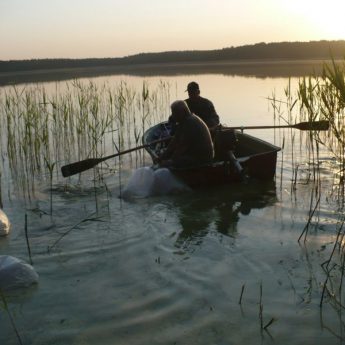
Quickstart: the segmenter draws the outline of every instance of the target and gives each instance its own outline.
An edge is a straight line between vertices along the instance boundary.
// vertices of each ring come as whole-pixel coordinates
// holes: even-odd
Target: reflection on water
[[[192,195],[187,193],[183,198],[176,201],[175,205],[182,230],[178,235],[175,245],[177,248],[187,249],[194,245],[200,245],[203,239],[210,231],[214,229],[221,234],[232,237],[236,237],[237,233],[237,224],[241,217],[249,215],[252,209],[260,209],[274,204],[277,200],[276,191],[276,186],[274,181],[263,182],[251,181],[247,184],[239,184],[199,191],[195,191]]]
[[[305,146],[292,155],[286,138],[284,150],[279,153],[277,171],[277,197],[275,183],[239,185],[197,191],[171,196],[159,196],[127,202],[117,197],[130,177],[130,166],[120,175],[117,170],[104,176],[103,185],[94,184],[94,172],[83,173],[83,183],[79,185],[78,176],[66,182],[57,171],[52,189],[42,180],[29,205],[20,200],[8,176],[2,170],[1,183],[4,209],[12,224],[12,230],[7,238],[0,238],[0,254],[15,255],[27,261],[28,253],[24,232],[24,214],[28,214],[28,230],[35,270],[40,274],[39,285],[27,296],[21,295],[7,301],[24,344],[139,344],[250,344],[332,344],[344,336],[343,322],[336,309],[327,303],[322,312],[329,330],[320,325],[320,291],[326,275],[321,266],[330,256],[337,217],[323,200],[320,206],[318,223],[312,224],[308,238],[309,254],[296,242],[309,216],[312,187],[306,183],[291,186],[291,178],[295,165],[305,161]],[[171,84],[170,100],[186,98],[186,84],[192,80],[199,82],[203,96],[212,99],[223,122],[233,125],[273,125],[272,113],[268,110],[266,97],[276,90],[282,94],[288,78],[247,78],[218,74],[188,74],[163,78]],[[0,344],[13,345],[18,344],[10,319],[0,303]],[[284,133],[259,129],[251,134],[281,146]],[[143,78],[120,75],[106,78],[110,84],[116,84],[125,78],[131,87],[141,91]],[[277,321],[269,327],[270,335],[260,329],[259,302],[261,284],[264,324],[273,318]],[[160,76],[147,78],[152,85],[159,85]],[[49,216],[49,200],[52,195],[54,214]],[[54,95],[54,83],[47,92],[47,99]],[[237,302],[245,285],[241,307]],[[97,78],[94,83],[103,83],[105,78]],[[56,161],[57,168],[67,162]],[[2,137],[2,149],[8,145]],[[60,84],[62,93],[69,92]],[[46,250],[56,243],[51,252]],[[116,150],[111,146],[109,154]]]
[[[69,80],[77,78],[92,78],[100,76],[129,75],[137,77],[170,76],[186,75],[191,74],[197,75],[212,74],[220,74],[226,76],[250,76],[260,78],[277,78],[299,77],[314,74],[321,75],[324,60],[239,60],[237,61],[228,61],[205,63],[155,64],[147,64],[109,67],[100,67],[65,69],[60,71],[54,70],[44,70],[37,73],[33,72],[17,73],[2,73],[0,76],[0,85],[9,85],[22,83],[39,82],[44,82],[60,80]]]

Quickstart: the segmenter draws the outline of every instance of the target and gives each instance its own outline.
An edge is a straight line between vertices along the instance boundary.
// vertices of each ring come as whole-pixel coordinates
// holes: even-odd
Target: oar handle
[[[125,154],[141,149],[148,147],[152,145],[167,141],[168,140],[172,138],[173,137],[165,137],[167,138],[159,139],[158,139],[149,143],[145,144],[119,152],[115,154],[114,154],[104,157],[98,159],[99,161],[98,163],[109,159],[112,158]]]
[[[138,146],[133,148],[110,155],[105,157],[97,158],[91,158],[80,161],[63,166],[61,170],[63,177],[68,177],[82,172],[90,169],[94,167],[98,164],[106,160],[128,153],[144,148],[145,148],[158,143],[168,141],[172,137],[167,137],[162,139],[158,139],[149,143]]]

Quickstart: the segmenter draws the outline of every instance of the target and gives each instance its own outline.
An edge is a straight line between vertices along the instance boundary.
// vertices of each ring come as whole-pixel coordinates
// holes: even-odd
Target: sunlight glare
[[[330,0],[326,1],[314,0],[306,0],[302,1],[298,0],[290,0],[289,2],[285,2],[285,10],[293,16],[298,16],[304,27],[300,29],[321,37],[319,39],[345,39],[345,27],[344,22],[345,4],[345,0]]]

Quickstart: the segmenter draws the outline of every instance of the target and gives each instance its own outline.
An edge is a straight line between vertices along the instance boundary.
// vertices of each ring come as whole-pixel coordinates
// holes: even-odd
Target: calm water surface
[[[133,169],[129,165],[122,174],[120,183],[117,174],[106,177],[107,191],[101,188],[97,193],[97,212],[91,173],[85,173],[85,184],[72,183],[66,186],[62,179],[53,182],[53,216],[48,215],[50,194],[47,182],[42,182],[34,200],[26,201],[15,195],[6,195],[7,186],[11,181],[2,180],[4,210],[12,222],[12,231],[8,238],[0,238],[0,253],[28,260],[24,231],[24,213],[28,214],[28,228],[35,270],[41,275],[38,286],[8,297],[8,307],[24,344],[296,344],[342,344],[343,329],[341,317],[330,303],[325,303],[321,311],[319,306],[325,274],[319,265],[329,258],[336,229],[337,215],[333,210],[331,189],[332,179],[327,153],[321,152],[322,168],[322,187],[329,202],[323,200],[318,212],[318,223],[311,227],[306,246],[297,242],[309,216],[311,199],[314,191],[311,183],[306,183],[307,169],[304,140],[295,130],[295,149],[288,144],[291,131],[256,130],[249,133],[281,146],[285,142],[283,151],[279,153],[276,179],[272,183],[252,182],[245,184],[128,201],[118,197]],[[191,79],[199,82],[203,96],[212,99],[223,122],[229,125],[269,125],[273,123],[273,112],[267,100],[275,90],[279,97],[283,95],[288,79],[263,79],[214,75],[163,77],[171,83],[171,100],[186,98],[185,87]],[[0,344],[19,344],[7,313],[0,309]],[[94,78],[95,83],[116,83],[123,79],[138,89],[142,86],[143,78],[119,76]],[[290,187],[297,162],[301,173],[295,189]],[[146,78],[150,85],[156,85],[162,77]],[[47,83],[45,87],[53,93],[57,84]],[[259,325],[266,325],[274,321],[265,331]],[[260,300],[263,308],[260,319]]]

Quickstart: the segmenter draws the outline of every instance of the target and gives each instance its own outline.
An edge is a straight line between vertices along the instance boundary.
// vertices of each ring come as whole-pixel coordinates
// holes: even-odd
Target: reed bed
[[[321,265],[324,273],[324,280],[320,282],[320,308],[327,302],[334,307],[335,312],[340,315],[341,328],[345,331],[345,324],[342,319],[341,314],[345,308],[343,283],[345,270],[345,229],[344,225],[345,219],[345,195],[344,190],[345,166],[345,62],[339,64],[333,63],[324,65],[322,75],[305,77],[298,82],[297,93],[292,97],[288,86],[285,93],[287,101],[281,102],[272,97],[271,102],[275,111],[275,119],[279,113],[279,119],[291,123],[306,121],[328,120],[330,124],[330,131],[318,131],[300,132],[300,137],[297,141],[297,148],[303,148],[307,160],[303,170],[303,177],[299,165],[293,161],[291,190],[295,190],[298,183],[308,183],[312,186],[310,198],[309,215],[298,241],[302,240],[306,247],[311,227],[318,229],[320,206],[329,203],[334,209],[334,213],[338,215],[331,248],[329,258]],[[327,170],[333,172],[332,178],[323,179],[322,170],[323,166],[327,166]],[[291,135],[292,147],[296,145],[296,138]],[[283,102],[287,108],[285,112],[280,109]],[[344,335],[340,334],[338,339],[345,340]],[[287,114],[285,119],[282,114]]]
[[[60,171],[62,165],[91,157],[101,157],[139,144],[144,131],[154,123],[167,119],[169,113],[170,97],[170,85],[162,80],[154,89],[144,80],[141,89],[136,89],[124,81],[114,85],[104,84],[98,85],[90,81],[86,82],[75,80],[62,85],[57,83],[54,91],[48,91],[42,86],[11,87],[0,94],[1,152],[2,157],[0,171],[5,172],[7,181],[13,180],[13,187],[7,184],[8,194],[19,193],[26,200],[34,199],[38,183],[46,185],[52,190],[53,184],[60,183],[66,184],[69,180],[63,180]],[[107,172],[121,171],[122,159],[104,163],[95,171],[94,179],[98,184]],[[144,152],[135,153],[135,161],[131,155],[123,159],[127,162],[138,164],[144,160]],[[53,200],[50,196],[50,212],[53,212]]]

